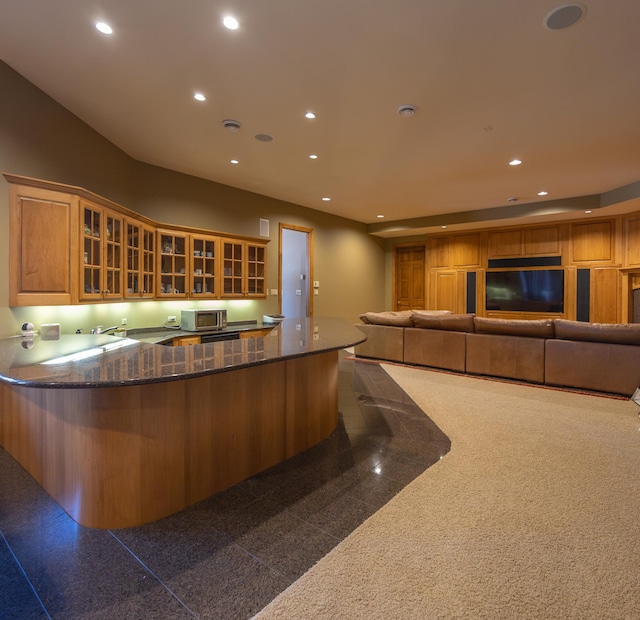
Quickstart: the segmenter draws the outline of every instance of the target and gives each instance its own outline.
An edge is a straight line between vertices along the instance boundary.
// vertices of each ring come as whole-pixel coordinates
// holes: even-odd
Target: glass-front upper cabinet
[[[189,277],[189,235],[167,230],[157,230],[157,276],[158,280],[156,294],[157,298],[184,298],[188,297]]]
[[[125,298],[136,299],[153,298],[155,293],[155,228],[146,225],[134,220],[125,219],[126,231],[126,283]]]
[[[223,288],[222,293],[222,297],[244,297],[243,278],[243,269],[244,243],[241,241],[223,240],[222,243],[223,250],[222,277]]]
[[[215,237],[195,235],[191,235],[191,267],[190,272],[191,276],[190,293],[193,298],[214,298],[218,296],[218,267],[219,239]]]
[[[80,300],[89,301],[117,300],[123,298],[122,274],[123,241],[124,221],[122,216],[89,202],[81,201],[80,208],[82,222],[81,245],[83,249],[81,269],[81,282],[78,296]]]
[[[254,244],[246,241],[222,239],[222,289],[221,296],[226,298],[249,297],[266,297],[266,247],[262,244]]]
[[[260,297],[266,295],[266,247],[263,245],[255,245],[247,242],[246,246],[247,250],[247,266],[246,289],[248,296]]]

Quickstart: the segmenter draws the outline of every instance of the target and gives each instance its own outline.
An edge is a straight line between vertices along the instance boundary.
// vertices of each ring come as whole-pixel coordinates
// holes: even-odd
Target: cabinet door
[[[243,268],[244,262],[244,242],[240,241],[222,240],[223,253],[222,274],[222,282],[223,286],[222,293],[222,297],[230,298],[237,297],[244,297],[244,272]]]
[[[105,233],[103,243],[105,261],[103,271],[103,298],[107,300],[123,299],[123,274],[122,263],[124,231],[124,222],[123,217],[115,214],[108,211],[104,211],[103,215],[105,223]]]
[[[155,290],[154,281],[155,267],[155,229],[136,221],[127,219],[125,223],[126,229],[126,284],[125,297],[137,299],[144,298],[153,298]]]
[[[190,271],[191,279],[189,288],[191,297],[197,299],[214,298],[218,296],[218,282],[219,240],[215,237],[191,235],[191,266]]]
[[[158,230],[157,235],[158,261],[158,279],[156,296],[160,298],[186,298],[188,289],[188,270],[189,236],[185,234],[179,234],[174,231]]]
[[[247,260],[246,271],[246,287],[245,289],[247,296],[256,297],[261,297],[266,295],[266,249],[264,245],[255,245],[247,242],[246,247]]]
[[[81,270],[81,288],[79,295],[80,300],[98,301],[102,299],[102,279],[103,253],[102,241],[103,221],[102,208],[94,208],[89,204],[82,201],[81,206],[82,227],[81,245],[83,249],[83,264]]]
[[[10,184],[9,218],[9,306],[21,306],[67,304],[77,302],[76,290],[77,220],[78,200],[72,195],[25,186]]]
[[[81,245],[83,252],[80,271],[81,275],[80,289],[78,297],[82,301],[118,300],[123,298],[122,276],[122,261],[124,224],[123,217],[102,208],[89,202],[81,201]]]

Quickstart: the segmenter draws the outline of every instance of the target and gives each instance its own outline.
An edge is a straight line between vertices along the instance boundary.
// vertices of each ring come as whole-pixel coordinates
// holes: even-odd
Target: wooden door
[[[395,247],[394,263],[395,279],[394,283],[395,297],[395,310],[425,309],[425,246],[423,244],[414,246],[399,246]]]

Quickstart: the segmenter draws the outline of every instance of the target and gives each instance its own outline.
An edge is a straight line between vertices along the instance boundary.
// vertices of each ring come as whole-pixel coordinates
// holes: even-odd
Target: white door
[[[311,289],[310,236],[312,231],[295,227],[287,227],[281,224],[281,258],[280,271],[282,287],[281,292],[281,314],[288,318],[299,318],[311,316],[310,293]]]

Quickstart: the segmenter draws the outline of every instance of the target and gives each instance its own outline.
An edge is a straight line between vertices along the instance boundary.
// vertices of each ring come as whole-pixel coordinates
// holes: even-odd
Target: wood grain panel
[[[69,239],[69,205],[25,199],[21,200],[21,292],[42,292],[69,293],[69,259],[68,255]]]
[[[610,262],[614,260],[614,221],[598,221],[600,222],[580,223],[574,223],[571,227],[571,235],[572,259],[574,263],[593,262]]]
[[[627,221],[626,232],[626,267],[640,267],[640,216],[635,217],[629,217]]]
[[[481,253],[480,247],[481,241],[481,234],[472,234],[456,235],[451,238],[451,246],[452,266],[457,268],[462,267],[480,267]]]
[[[310,356],[287,362],[286,383],[286,454],[287,458],[314,445],[329,435],[337,425],[338,417],[338,352],[330,352],[319,355]]]
[[[457,272],[436,272],[433,274],[433,306],[429,309],[442,310],[450,310],[453,312],[457,312],[458,300],[457,295],[458,289],[457,285],[458,281],[457,276]]]
[[[431,237],[428,239],[427,250],[428,250],[427,261],[429,268],[433,269],[438,268],[450,268],[450,239],[447,235],[441,237]]]
[[[488,258],[496,258],[522,256],[523,252],[522,230],[506,230],[504,231],[490,231],[488,239]]]
[[[561,238],[559,225],[550,227],[536,228],[527,228],[523,230],[524,250],[524,256],[544,256],[557,255],[561,254]]]
[[[72,275],[70,267],[70,252],[77,251],[77,238],[70,233],[77,222],[77,200],[72,196],[30,187],[10,185],[9,250],[9,306],[72,304],[76,296],[74,286],[77,281],[77,274]]]
[[[337,351],[184,380],[134,386],[76,389],[23,388],[0,382],[0,443],[78,523],[89,527],[114,528],[134,526],[168,516],[273,465],[322,440],[334,430],[338,419],[338,355]]]
[[[618,301],[620,297],[618,293],[620,285],[619,280],[620,275],[618,269],[614,268],[600,268],[596,267],[591,270],[591,285],[590,314],[591,322],[604,323],[616,323],[620,321],[620,305]]]

